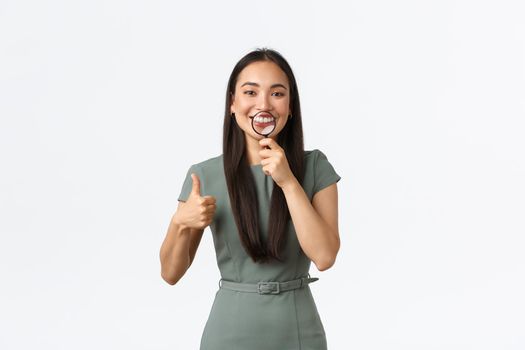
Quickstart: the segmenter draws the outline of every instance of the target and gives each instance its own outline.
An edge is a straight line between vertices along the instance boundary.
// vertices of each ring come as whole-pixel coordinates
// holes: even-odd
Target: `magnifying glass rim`
[[[276,126],[276,125],[275,116],[274,119],[273,129],[267,134],[259,133],[256,129],[254,125],[255,121],[255,116],[252,116],[251,119],[251,125],[253,130],[259,135],[267,137],[275,130]]]

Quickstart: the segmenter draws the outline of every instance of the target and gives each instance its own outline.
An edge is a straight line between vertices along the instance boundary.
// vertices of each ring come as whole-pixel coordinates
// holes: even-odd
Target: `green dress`
[[[264,294],[241,292],[221,288],[217,290],[212,307],[201,337],[200,350],[265,350],[269,349],[288,350],[320,350],[327,349],[326,334],[309,286],[274,294]],[[201,196],[211,195],[216,198],[216,211],[210,227],[213,239],[218,267],[223,280],[254,284],[260,281],[278,281],[282,282],[308,276],[311,260],[302,252],[291,218],[289,224],[287,243],[284,253],[285,263],[274,262],[267,264],[254,263],[242,246],[231,209],[223,167],[223,156],[221,155],[192,165],[187,172],[178,201],[186,201],[192,188],[191,172],[196,173],[200,179]],[[311,202],[315,193],[328,186],[339,181],[341,177],[337,174],[325,155],[318,149],[305,151],[305,177],[303,183],[303,188]],[[267,238],[267,223],[271,195],[274,184],[272,177],[264,174],[261,164],[251,166],[257,189],[262,239]]]

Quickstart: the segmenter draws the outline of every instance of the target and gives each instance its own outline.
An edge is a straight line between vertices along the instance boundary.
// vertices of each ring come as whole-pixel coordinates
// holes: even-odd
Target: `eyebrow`
[[[246,85],[250,85],[260,87],[260,85],[254,82],[246,82],[241,85],[241,87],[242,87]],[[283,84],[279,83],[272,84],[270,88],[279,87],[281,87],[285,89],[285,90],[287,89]]]

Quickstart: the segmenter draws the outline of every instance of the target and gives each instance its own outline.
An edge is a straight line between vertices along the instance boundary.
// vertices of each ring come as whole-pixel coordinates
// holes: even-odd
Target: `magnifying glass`
[[[262,111],[257,113],[253,116],[250,116],[252,129],[258,134],[267,137],[273,132],[276,126],[276,122],[275,118],[271,113]],[[265,146],[264,149],[270,149],[270,146]]]

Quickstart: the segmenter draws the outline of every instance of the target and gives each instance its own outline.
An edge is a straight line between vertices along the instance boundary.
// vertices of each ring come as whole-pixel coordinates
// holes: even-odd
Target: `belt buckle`
[[[257,292],[260,294],[279,294],[280,292],[280,283],[278,282],[258,282],[257,285]],[[272,287],[272,286],[276,286],[277,287]]]

